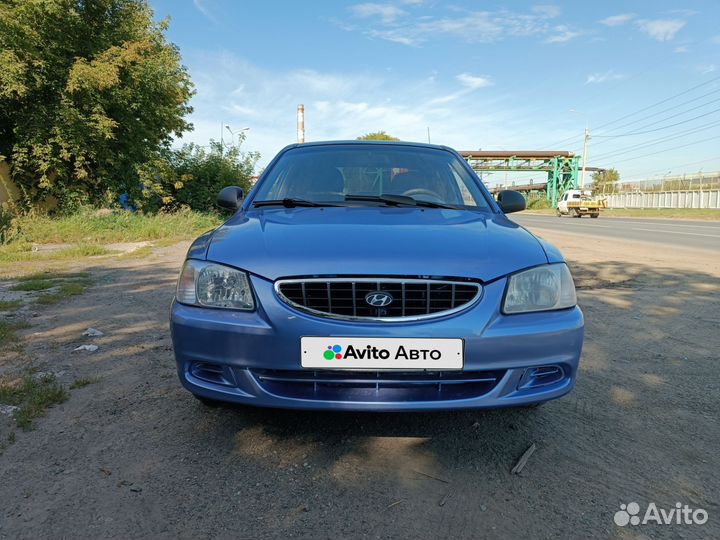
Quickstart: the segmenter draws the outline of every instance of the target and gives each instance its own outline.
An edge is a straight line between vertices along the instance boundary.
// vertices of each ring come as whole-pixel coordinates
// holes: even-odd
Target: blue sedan
[[[496,202],[464,159],[451,148],[423,144],[349,141],[289,145],[274,158],[246,199],[241,189],[230,185],[219,193],[218,204],[235,212],[224,225],[197,238],[188,251],[171,311],[171,329],[179,378],[184,387],[207,405],[229,402],[267,407],[334,410],[399,411],[528,406],[561,397],[574,387],[583,340],[584,323],[570,272],[558,250],[508,219],[505,214],[524,209],[524,199],[515,191],[502,191]]]

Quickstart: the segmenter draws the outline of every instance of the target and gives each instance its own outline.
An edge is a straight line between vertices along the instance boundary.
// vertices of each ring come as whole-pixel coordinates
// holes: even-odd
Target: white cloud
[[[702,75],[703,75],[715,72],[717,70],[717,66],[714,64],[704,64],[697,66],[697,68],[698,72]]]
[[[689,48],[686,46],[679,46],[674,49],[675,54],[676,53],[685,53],[689,52]]]
[[[420,46],[427,41],[441,37],[448,37],[470,43],[491,43],[514,37],[543,36],[551,43],[565,42],[580,35],[580,31],[573,31],[565,26],[551,26],[550,20],[560,15],[560,9],[553,5],[538,5],[525,12],[516,12],[503,9],[495,11],[471,11],[456,9],[444,9],[441,16],[430,15],[426,13],[416,16],[403,10],[392,4],[357,4],[351,8],[357,16],[370,17],[374,15],[380,18],[370,19],[365,28],[335,23],[349,31],[360,31],[372,38],[382,39],[410,46]],[[380,10],[389,9],[384,17]],[[396,9],[403,13],[402,19]]]
[[[193,0],[193,4],[198,11],[204,16],[214,22],[216,22],[216,20],[210,11],[207,5],[205,0]]]
[[[323,71],[302,68],[289,71],[258,66],[229,54],[202,53],[185,57],[198,91],[192,100],[194,111],[189,119],[196,128],[177,143],[190,141],[207,146],[209,139],[219,139],[222,125],[230,125],[233,130],[250,127],[243,149],[259,151],[263,157],[259,165],[266,164],[280,148],[295,141],[297,104],[305,104],[306,140],[352,139],[366,132],[384,130],[404,140],[424,141],[430,125],[433,142],[457,147],[502,145],[509,140],[521,146],[532,146],[537,137],[549,137],[547,132],[539,128],[519,129],[525,126],[532,107],[530,103],[517,103],[505,92],[496,92],[490,78],[482,73],[462,72],[449,78],[428,72],[400,79],[377,69],[371,73],[351,70]]]
[[[400,8],[391,4],[369,3],[363,3],[350,6],[350,9],[353,14],[358,17],[365,18],[377,16],[385,23],[390,23],[395,21],[399,17],[406,14],[406,12]]]
[[[657,19],[655,20],[642,20],[638,21],[638,25],[641,30],[655,40],[662,42],[672,40],[680,29],[681,30],[687,22],[677,19]]]
[[[620,80],[626,77],[621,74],[616,73],[612,70],[609,70],[603,73],[592,73],[587,76],[585,84],[603,83],[615,80]]]
[[[561,16],[561,10],[558,6],[554,5],[537,5],[532,7],[532,11],[543,17],[548,18],[555,18]]]
[[[602,24],[608,26],[619,26],[625,24],[634,18],[635,14],[625,13],[607,17],[599,21]]]
[[[469,88],[473,89],[477,89],[489,86],[493,85],[492,84],[491,80],[485,77],[475,76],[471,75],[467,73],[462,73],[456,76],[456,78],[461,84]]]
[[[582,32],[570,30],[566,25],[560,25],[553,28],[554,33],[544,41],[547,43],[565,43],[582,35]]]
[[[716,44],[720,44],[720,35],[717,35],[711,38],[711,42]]]

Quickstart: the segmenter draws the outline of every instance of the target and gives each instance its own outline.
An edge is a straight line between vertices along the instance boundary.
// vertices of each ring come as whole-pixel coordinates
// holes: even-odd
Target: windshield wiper
[[[283,206],[287,208],[300,207],[333,207],[338,205],[330,203],[316,202],[298,198],[282,198],[284,199],[269,200],[257,201],[253,203],[253,207],[276,206]]]
[[[460,207],[453,205],[422,200],[419,200],[409,196],[390,194],[384,194],[379,196],[371,195],[345,195],[345,201],[360,201],[379,202],[394,206],[401,205],[405,205],[434,208],[459,209]]]

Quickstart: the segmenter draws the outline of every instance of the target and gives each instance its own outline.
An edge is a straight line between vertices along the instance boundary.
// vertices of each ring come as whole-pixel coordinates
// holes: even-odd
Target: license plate
[[[421,338],[417,339],[403,338],[322,337],[301,337],[301,364],[303,368],[321,369],[388,370],[438,370],[463,369],[463,339]]]

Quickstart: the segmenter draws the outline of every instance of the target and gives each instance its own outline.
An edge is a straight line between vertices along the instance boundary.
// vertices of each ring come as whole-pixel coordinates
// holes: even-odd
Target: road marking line
[[[632,228],[628,230],[631,230],[653,232],[667,233],[685,235],[700,236],[704,237],[719,238],[720,240],[720,235],[705,234],[699,233],[683,232],[668,230],[654,229]]]

